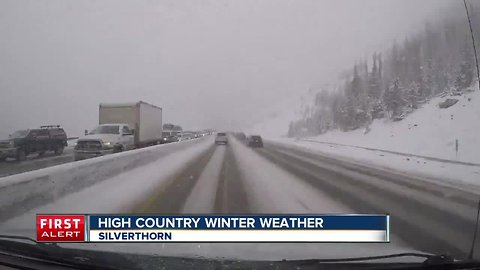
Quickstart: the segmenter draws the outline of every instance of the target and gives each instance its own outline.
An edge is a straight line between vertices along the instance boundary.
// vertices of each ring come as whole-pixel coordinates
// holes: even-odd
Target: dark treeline
[[[475,82],[476,70],[472,40],[465,13],[457,12],[459,14],[450,14],[442,22],[425,24],[424,29],[406,38],[401,42],[394,42],[390,49],[384,53],[377,52],[372,55],[371,59],[358,61],[353,66],[352,70],[347,74],[339,86],[319,90],[311,104],[303,113],[303,118],[290,123],[288,136],[309,136],[321,134],[331,129],[351,130],[368,127],[374,119],[387,118],[393,121],[399,121],[433,97],[447,93],[459,96]],[[473,26],[477,49],[480,48],[480,5],[469,4],[469,9]]]

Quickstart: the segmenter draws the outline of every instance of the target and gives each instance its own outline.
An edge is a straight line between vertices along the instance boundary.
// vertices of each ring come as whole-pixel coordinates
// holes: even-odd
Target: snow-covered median
[[[131,203],[131,199],[124,197],[128,195],[137,196],[139,192],[149,188],[144,181],[155,181],[174,170],[187,161],[196,157],[198,152],[211,146],[211,139],[199,139],[184,142],[155,146],[82,161],[74,162],[2,178],[0,182],[0,215],[4,218],[17,215],[34,208],[52,202],[56,205],[74,206],[77,204],[57,204],[58,200],[66,196],[80,191],[90,187],[98,191],[100,187],[110,187],[111,192],[98,192],[91,196],[80,196],[83,200],[82,205],[88,209],[88,203],[92,203],[92,207],[101,207],[99,200],[106,201],[109,205],[118,206],[111,200],[112,196],[118,198],[124,202]],[[180,158],[175,158],[175,154],[183,153]],[[95,210],[101,211],[110,209],[99,208]],[[70,211],[65,212],[74,212],[72,207]],[[154,162],[159,160],[163,162]],[[104,181],[106,186],[102,185]]]
[[[171,180],[171,176],[184,168],[185,163],[198,157],[212,145],[212,140],[204,140],[190,144],[188,148],[176,149],[179,151],[169,151],[168,156],[161,157],[147,164],[121,173],[96,184],[73,193],[64,196],[50,203],[38,206],[25,213],[18,215],[0,224],[0,229],[4,231],[8,231],[14,234],[19,233],[28,233],[34,239],[34,232],[32,224],[35,224],[35,217],[37,213],[114,213],[127,212],[131,211],[133,207],[150,196],[152,192],[161,186],[169,184]],[[16,205],[14,209],[19,209],[23,205]]]

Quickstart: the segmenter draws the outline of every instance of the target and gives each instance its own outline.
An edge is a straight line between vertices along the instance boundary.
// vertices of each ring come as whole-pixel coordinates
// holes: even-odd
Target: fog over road
[[[21,230],[21,224],[34,224],[34,214],[53,212],[116,213],[120,212],[174,214],[200,213],[211,214],[300,213],[389,213],[391,217],[391,245],[434,253],[447,253],[464,257],[470,248],[475,224],[475,195],[468,192],[425,182],[412,176],[398,175],[380,168],[373,168],[343,160],[339,160],[314,152],[292,146],[266,141],[264,148],[248,148],[241,142],[230,136],[228,145],[214,145],[211,137],[201,139],[189,146],[185,146],[157,160],[130,170],[74,193],[66,195],[53,202],[47,203],[4,221],[0,227]]]

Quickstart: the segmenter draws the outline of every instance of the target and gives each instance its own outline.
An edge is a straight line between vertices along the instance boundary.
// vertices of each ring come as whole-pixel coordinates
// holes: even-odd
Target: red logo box
[[[81,215],[37,215],[37,241],[42,242],[85,242],[85,216]]]

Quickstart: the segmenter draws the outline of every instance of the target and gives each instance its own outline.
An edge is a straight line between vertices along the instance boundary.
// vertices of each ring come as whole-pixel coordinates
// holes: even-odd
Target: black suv
[[[65,146],[67,146],[67,136],[64,130],[58,125],[53,126],[42,126],[37,129],[18,130],[11,134],[9,140],[0,141],[0,161],[4,161],[8,157],[14,158],[20,161],[24,161],[29,154],[36,153],[40,156],[43,156],[46,151],[52,151],[57,155],[62,154]]]
[[[261,137],[262,136],[257,135],[253,135],[249,137],[247,142],[247,146],[252,147],[257,147],[262,148],[263,146],[263,141]]]

